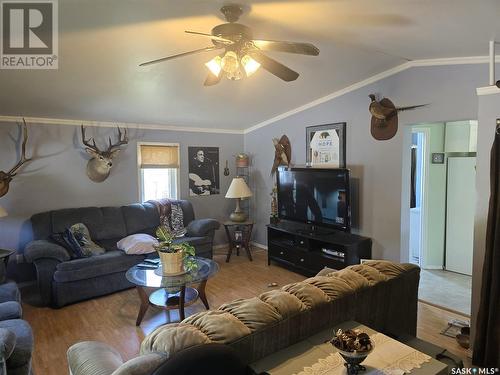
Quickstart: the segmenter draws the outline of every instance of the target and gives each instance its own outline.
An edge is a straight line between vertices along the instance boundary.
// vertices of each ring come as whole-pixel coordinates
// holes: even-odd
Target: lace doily
[[[420,368],[422,364],[430,361],[431,357],[386,336],[380,333],[369,336],[374,344],[374,349],[362,364],[368,370],[362,374],[369,375],[402,375],[416,368]],[[321,359],[316,363],[311,366],[305,367],[303,371],[295,375],[345,375],[346,372],[344,364],[345,362],[339,353],[335,352]]]

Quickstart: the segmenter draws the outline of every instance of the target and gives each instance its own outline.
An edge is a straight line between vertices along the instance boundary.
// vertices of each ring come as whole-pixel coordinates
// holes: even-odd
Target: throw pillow
[[[150,253],[155,252],[154,246],[158,245],[158,240],[155,238],[147,234],[134,234],[126,237],[120,240],[117,244],[118,249],[123,250],[127,254],[146,254]]]
[[[63,233],[54,233],[50,235],[50,240],[60,246],[66,249],[69,255],[72,259],[76,258],[76,254],[74,252],[72,248],[72,245],[67,242],[66,237],[64,231]]]
[[[92,255],[97,255],[105,253],[105,249],[98,245],[92,240],[88,229],[85,224],[81,223],[73,224],[69,229],[73,234],[76,239],[82,248],[84,253]]]
[[[67,243],[71,248],[72,253],[74,254],[74,258],[81,258],[88,257],[92,255],[92,253],[86,251],[80,244],[73,233],[68,227],[64,233],[64,238]]]
[[[171,206],[171,221],[170,219],[171,224],[172,234],[176,237],[183,237],[187,232],[186,228],[184,227],[183,218],[183,212],[182,207],[178,204],[172,203]]]

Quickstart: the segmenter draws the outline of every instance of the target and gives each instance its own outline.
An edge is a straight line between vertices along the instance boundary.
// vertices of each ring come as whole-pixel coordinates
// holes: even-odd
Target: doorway
[[[410,150],[411,170],[410,203],[410,229],[409,233],[410,239],[410,248],[409,261],[420,266],[422,258],[422,249],[424,230],[423,221],[423,198],[424,190],[423,183],[425,179],[425,165],[424,161],[426,138],[427,131],[415,130],[411,134],[412,138],[412,142]]]
[[[471,285],[474,221],[475,207],[475,161],[477,121],[457,121],[453,122],[412,125],[408,135],[409,139],[405,153],[406,180],[408,195],[404,199],[408,238],[407,257],[408,261],[421,266],[421,278],[419,290],[419,298],[428,303],[466,315],[470,315]]]

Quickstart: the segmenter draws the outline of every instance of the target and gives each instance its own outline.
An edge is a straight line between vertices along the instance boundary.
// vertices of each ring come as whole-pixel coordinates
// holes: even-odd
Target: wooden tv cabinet
[[[359,264],[361,259],[371,259],[372,240],[369,238],[345,232],[332,230],[327,228],[321,228],[317,231],[310,230],[311,227],[304,224],[288,222],[268,225],[268,265],[273,261],[292,269],[297,272],[309,276],[315,275],[324,268],[342,269],[349,265]]]

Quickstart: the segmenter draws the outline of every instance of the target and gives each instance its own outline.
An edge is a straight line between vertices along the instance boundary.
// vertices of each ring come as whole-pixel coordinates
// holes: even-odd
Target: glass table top
[[[129,269],[126,274],[127,280],[136,285],[145,287],[160,288],[179,288],[183,286],[199,283],[211,277],[217,273],[219,269],[218,263],[210,259],[198,257],[195,257],[196,265],[184,274],[173,276],[163,276],[161,264],[157,269],[147,269],[139,268],[137,265]]]

